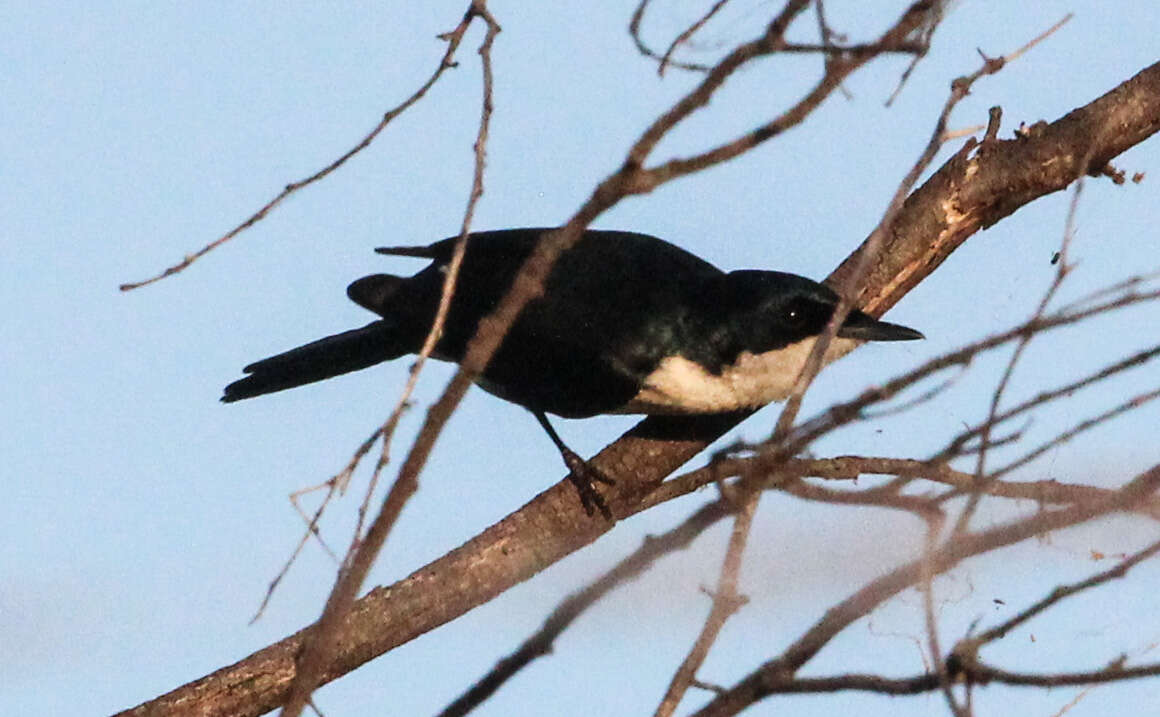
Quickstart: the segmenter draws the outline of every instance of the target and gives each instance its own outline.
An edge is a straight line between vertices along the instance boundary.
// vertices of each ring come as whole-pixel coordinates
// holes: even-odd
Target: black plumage
[[[783,397],[785,384],[795,379],[797,355],[825,326],[838,299],[832,290],[808,279],[780,272],[743,270],[725,273],[694,255],[655,237],[631,232],[588,230],[577,244],[558,259],[546,282],[544,295],[526,305],[478,382],[487,391],[531,410],[548,431],[575,475],[583,466],[548,425],[545,412],[573,418],[606,413],[712,413],[755,407]],[[325,379],[419,351],[434,318],[455,238],[425,246],[378,249],[380,253],[431,259],[431,263],[409,279],[379,273],[355,281],[347,288],[350,299],[382,317],[366,326],[325,338],[246,366],[247,376],[227,386],[221,400],[230,402]],[[494,310],[545,228],[480,232],[470,235],[449,315],[433,356],[458,363],[480,320]],[[902,340],[922,337],[917,332],[852,311],[838,335],[849,340]],[[581,493],[601,507],[588,478]]]

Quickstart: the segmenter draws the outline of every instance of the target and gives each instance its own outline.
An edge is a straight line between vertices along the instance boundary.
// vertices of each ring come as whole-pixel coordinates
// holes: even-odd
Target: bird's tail
[[[403,355],[413,350],[408,341],[402,339],[394,325],[383,319],[362,327],[327,337],[253,363],[242,369],[249,375],[226,386],[221,401],[231,402],[295,387],[365,368]]]

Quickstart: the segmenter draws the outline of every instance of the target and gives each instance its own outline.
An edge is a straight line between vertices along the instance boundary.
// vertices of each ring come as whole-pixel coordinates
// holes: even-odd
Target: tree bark
[[[1079,176],[1104,174],[1110,160],[1160,130],[1160,62],[1091,103],[1049,124],[1040,122],[1016,139],[970,141],[908,198],[872,270],[858,304],[871,315],[881,316],[970,237],[1039,197],[1064,189]],[[375,588],[357,602],[340,634],[339,654],[323,681],[329,681],[491,599],[598,538],[612,526],[599,516],[588,518],[580,508],[572,485],[564,479],[472,540],[393,585]],[[672,472],[749,414],[686,419],[648,417],[592,459],[594,465],[617,482],[608,504],[621,519],[637,512],[640,499]],[[306,628],[229,666],[125,712],[120,715],[256,716],[279,706],[286,695]],[[853,264],[857,251],[837,268],[828,281],[840,282]]]

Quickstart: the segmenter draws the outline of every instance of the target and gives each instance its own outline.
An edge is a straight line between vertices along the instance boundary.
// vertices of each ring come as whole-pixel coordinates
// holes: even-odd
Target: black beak
[[[925,338],[923,334],[908,327],[877,320],[858,310],[851,310],[844,323],[837,333],[838,337],[867,341],[894,341],[915,340]]]

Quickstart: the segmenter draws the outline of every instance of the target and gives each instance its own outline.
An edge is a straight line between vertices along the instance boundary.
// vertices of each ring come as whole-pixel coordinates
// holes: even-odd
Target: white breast
[[[781,349],[760,354],[743,352],[734,364],[716,376],[694,362],[679,356],[668,357],[647,377],[641,390],[619,413],[676,414],[720,413],[759,407],[771,402],[785,400],[817,339],[812,337]],[[848,339],[835,338],[826,352],[826,363],[850,351],[858,342]]]

